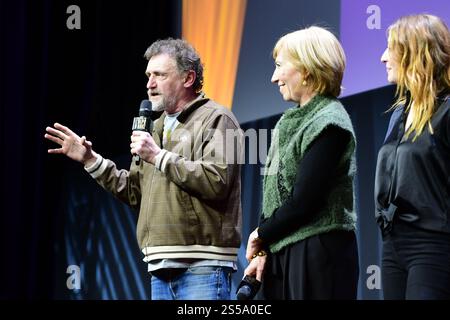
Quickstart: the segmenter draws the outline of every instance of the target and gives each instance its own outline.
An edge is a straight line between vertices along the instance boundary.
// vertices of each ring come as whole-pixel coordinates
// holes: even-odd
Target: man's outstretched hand
[[[50,127],[47,127],[46,130],[45,138],[56,143],[62,147],[54,149],[48,149],[48,154],[63,154],[72,159],[83,164],[87,167],[95,163],[96,159],[96,155],[92,148],[92,142],[86,140],[85,136],[80,137],[70,129],[58,123],[54,123],[54,128]]]

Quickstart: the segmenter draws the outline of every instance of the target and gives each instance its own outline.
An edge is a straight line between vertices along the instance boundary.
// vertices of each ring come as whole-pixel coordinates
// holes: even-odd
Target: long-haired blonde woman
[[[394,111],[384,143],[378,154],[375,188],[376,218],[382,230],[383,240],[382,276],[384,299],[450,299],[450,99],[450,33],[448,28],[440,18],[430,15],[423,14],[403,17],[388,28],[388,46],[381,59],[386,65],[388,81],[397,85],[397,100],[393,107]]]

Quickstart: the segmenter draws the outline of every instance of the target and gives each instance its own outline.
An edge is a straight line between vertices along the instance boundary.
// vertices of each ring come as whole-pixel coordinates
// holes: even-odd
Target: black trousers
[[[384,299],[394,300],[401,300],[408,299],[421,300],[450,299],[450,235],[443,233],[429,231],[421,229],[400,220],[394,220],[393,226],[391,231],[383,236],[382,280]]]
[[[276,253],[269,255],[265,269],[262,291],[264,299],[273,300],[298,300],[348,299],[356,299],[359,272],[358,255],[355,232],[351,231],[332,231],[311,237],[288,246]]]

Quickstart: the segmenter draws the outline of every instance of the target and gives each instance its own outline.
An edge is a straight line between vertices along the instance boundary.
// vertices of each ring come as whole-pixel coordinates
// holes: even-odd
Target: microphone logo
[[[134,118],[133,123],[132,130],[134,131],[136,130],[150,132],[151,122],[147,117],[140,116]]]
[[[153,128],[153,123],[151,118],[152,114],[152,105],[150,101],[148,100],[143,100],[140,105],[139,112],[139,116],[134,118],[133,120],[132,131],[143,131],[151,133],[151,132]],[[139,155],[134,155],[133,158],[137,166],[140,162],[140,158]]]

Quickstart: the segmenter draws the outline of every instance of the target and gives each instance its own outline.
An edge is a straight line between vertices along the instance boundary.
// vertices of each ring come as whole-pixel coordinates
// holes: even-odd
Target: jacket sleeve
[[[208,120],[198,136],[193,137],[193,143],[192,154],[189,158],[167,150],[162,149],[155,164],[156,168],[161,171],[174,183],[186,191],[200,198],[207,200],[220,200],[224,199],[228,196],[230,189],[234,184],[234,180],[239,178],[240,165],[242,162],[242,149],[243,136],[241,130],[230,117],[225,114],[220,114]]]
[[[117,169],[116,165],[113,161],[103,158],[99,155],[97,155],[97,161],[91,166],[84,169],[106,190],[109,191],[120,200],[131,206],[133,209],[138,210],[140,205],[141,197],[140,182],[137,167],[132,164],[130,171]]]

